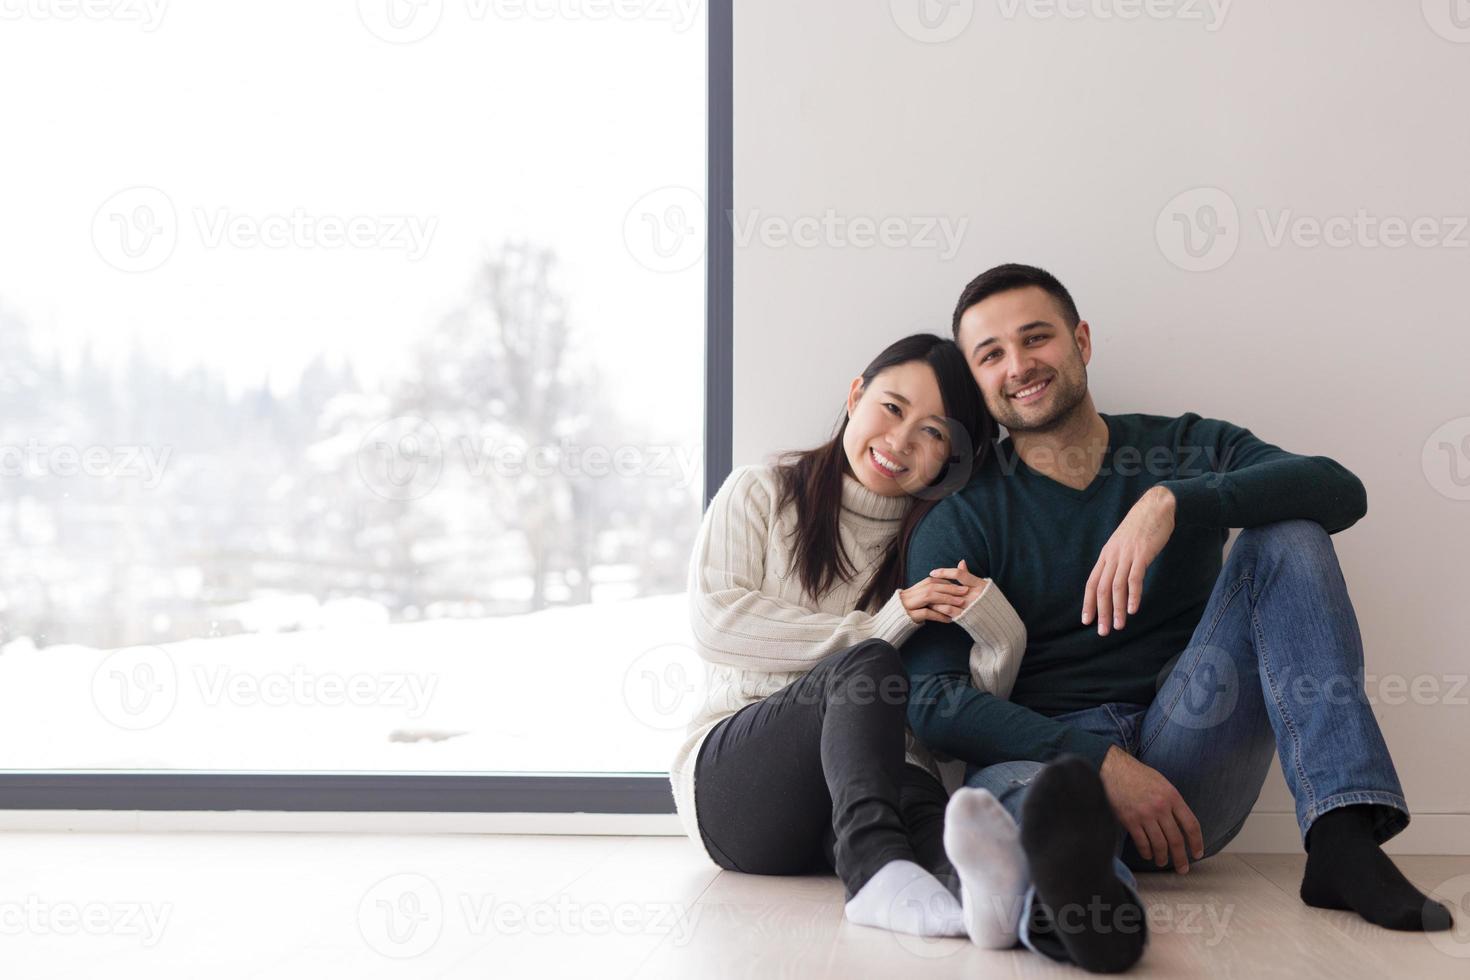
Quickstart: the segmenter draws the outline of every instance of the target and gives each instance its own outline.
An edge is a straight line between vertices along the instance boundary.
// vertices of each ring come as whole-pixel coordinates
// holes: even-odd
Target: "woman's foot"
[[[912,861],[896,860],[886,864],[866,882],[845,905],[845,917],[856,924],[927,937],[965,936],[960,904],[936,877]]]
[[[964,787],[955,791],[946,808],[944,838],[946,852],[960,879],[963,920],[968,935],[976,945],[990,949],[1006,949],[1015,946],[1029,878],[1017,823],[989,790]]]

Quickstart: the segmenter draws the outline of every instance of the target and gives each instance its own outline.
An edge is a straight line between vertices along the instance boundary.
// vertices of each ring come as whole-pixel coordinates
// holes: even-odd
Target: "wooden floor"
[[[1023,950],[986,953],[961,940],[922,940],[849,925],[842,919],[842,891],[834,878],[761,878],[721,872],[705,863],[685,839],[428,835],[11,832],[0,834],[0,974],[7,978],[389,978],[770,978],[1083,976]],[[1153,938],[1136,976],[1470,978],[1470,857],[1399,857],[1398,863],[1422,889],[1438,891],[1456,906],[1457,930],[1434,937],[1379,931],[1348,914],[1307,909],[1296,896],[1301,856],[1221,855],[1186,876],[1148,875],[1141,880]]]

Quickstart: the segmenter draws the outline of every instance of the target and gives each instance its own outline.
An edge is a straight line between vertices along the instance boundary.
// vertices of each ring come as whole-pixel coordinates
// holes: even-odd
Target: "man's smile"
[[[1053,379],[1049,378],[1044,381],[1038,382],[1016,392],[1008,394],[1008,398],[1027,404],[1037,399],[1050,385]]]

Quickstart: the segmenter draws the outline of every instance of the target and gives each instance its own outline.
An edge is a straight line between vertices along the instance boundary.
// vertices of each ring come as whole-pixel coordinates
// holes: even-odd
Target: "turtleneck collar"
[[[892,497],[881,495],[867,488],[854,476],[844,473],[841,497],[842,508],[867,518],[877,520],[897,520],[904,516],[913,502],[913,498],[906,494]]]

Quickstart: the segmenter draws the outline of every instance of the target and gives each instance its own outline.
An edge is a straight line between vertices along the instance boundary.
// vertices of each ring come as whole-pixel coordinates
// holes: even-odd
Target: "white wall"
[[[1458,34],[1448,16],[1454,0],[1387,3],[1376,0],[1235,0],[1220,22],[1205,0],[1151,0],[1175,18],[1103,18],[1131,8],[1127,0],[1070,0],[1067,19],[1051,3],[994,0],[740,0],[735,11],[735,463],[821,440],[837,418],[846,384],[884,344],[915,329],[943,333],[960,287],[985,267],[1012,259],[1046,266],[1068,284],[1094,331],[1091,385],[1099,410],[1223,416],[1292,451],[1333,456],[1360,476],[1368,488],[1369,516],[1335,539],[1361,622],[1370,674],[1421,677],[1424,705],[1388,686],[1377,690],[1377,708],[1415,815],[1458,815],[1417,821],[1399,840],[1400,850],[1445,850],[1470,845],[1469,574],[1470,478],[1470,326],[1470,172],[1470,27]],[[965,231],[953,256],[934,246],[861,247],[847,231],[815,229],[820,245],[782,243],[781,230],[806,231],[830,210],[840,219],[899,220],[905,238],[935,218]],[[1395,229],[1348,230],[1349,247],[1271,239],[1281,218],[1325,220],[1362,211],[1373,218],[1436,219],[1419,226],[1420,243],[1387,248]],[[1203,202],[1238,210],[1203,261],[1219,268],[1190,272],[1174,216]],[[1285,786],[1274,774],[1257,811],[1289,812]],[[913,15],[920,1],[943,20],[929,33]],[[1177,195],[1203,186],[1226,192],[1172,204]]]

